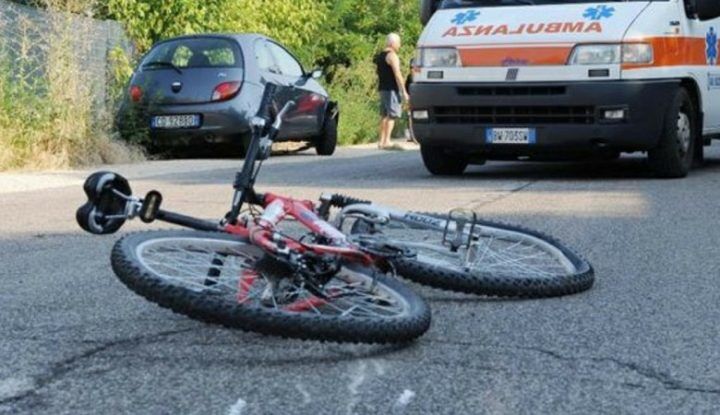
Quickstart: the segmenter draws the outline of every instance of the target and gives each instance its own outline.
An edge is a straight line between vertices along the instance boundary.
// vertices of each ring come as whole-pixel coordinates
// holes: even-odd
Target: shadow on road
[[[615,181],[654,180],[643,157],[627,156],[615,161],[539,162],[490,162],[484,166],[470,166],[466,174],[458,177],[438,177],[430,175],[424,167],[417,152],[375,153],[350,158],[346,157],[321,158],[305,153],[276,157],[265,163],[258,180],[259,186],[292,186],[315,187],[330,190],[334,187],[347,187],[348,179],[352,177],[352,188],[378,189],[395,188],[402,182],[402,188],[437,188],[446,185],[463,188],[475,187],[484,180],[490,180],[496,183],[524,181],[595,181],[602,180]],[[237,168],[227,168],[204,171],[167,174],[152,178],[182,185],[226,184],[231,182],[236,172],[242,166],[239,159]],[[690,176],[720,170],[720,158],[709,158],[702,167],[694,169]]]

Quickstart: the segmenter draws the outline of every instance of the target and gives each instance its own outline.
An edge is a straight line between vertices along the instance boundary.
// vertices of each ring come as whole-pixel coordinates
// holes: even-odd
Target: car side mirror
[[[720,1],[716,0],[695,0],[694,8],[698,18],[702,21],[706,21],[720,17]]]
[[[313,79],[317,80],[323,77],[323,71],[320,69],[314,69],[314,70],[306,74],[306,76],[309,80],[310,78]]]

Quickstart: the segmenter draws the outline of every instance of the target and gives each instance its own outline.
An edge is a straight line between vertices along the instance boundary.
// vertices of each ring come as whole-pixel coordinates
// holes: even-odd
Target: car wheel
[[[466,157],[461,155],[448,153],[444,148],[433,146],[421,145],[421,153],[423,161],[428,171],[434,175],[446,176],[459,175],[463,174],[469,163]]]
[[[648,157],[651,168],[656,177],[667,178],[681,178],[687,176],[693,164],[693,158],[696,153],[695,146],[698,145],[697,114],[695,107],[687,91],[681,87],[677,92],[667,113],[658,146],[648,152]]]
[[[326,116],[325,119],[323,129],[321,135],[314,140],[314,142],[317,154],[323,156],[330,156],[334,154],[337,146],[337,138],[338,132],[337,117]]]

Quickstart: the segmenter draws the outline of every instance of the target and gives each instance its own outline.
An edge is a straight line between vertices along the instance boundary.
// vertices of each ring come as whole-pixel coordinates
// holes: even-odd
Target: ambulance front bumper
[[[421,144],[480,154],[488,158],[496,158],[601,151],[645,151],[657,146],[668,107],[680,82],[676,80],[654,80],[650,81],[607,81],[551,83],[415,83],[410,89],[414,133]],[[507,128],[518,128],[531,130],[532,142],[520,144],[498,144],[489,139],[493,130],[501,130]]]

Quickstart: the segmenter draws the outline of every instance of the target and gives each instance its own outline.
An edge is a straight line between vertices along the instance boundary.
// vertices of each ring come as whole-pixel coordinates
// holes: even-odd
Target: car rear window
[[[237,45],[230,40],[219,38],[191,38],[187,39],[181,39],[165,42],[158,45],[144,58],[143,64],[154,62],[169,62],[179,68],[203,68],[226,67],[242,67],[242,56]]]

